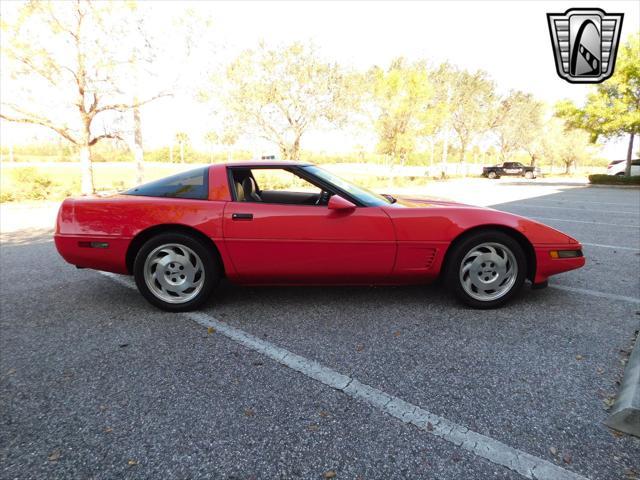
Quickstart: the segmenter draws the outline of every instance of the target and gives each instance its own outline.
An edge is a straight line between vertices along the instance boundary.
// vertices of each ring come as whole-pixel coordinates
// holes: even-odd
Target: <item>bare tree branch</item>
[[[56,126],[49,121],[44,119],[36,118],[32,118],[16,117],[0,113],[0,118],[9,121],[19,123],[23,123],[43,126],[50,129],[54,131],[72,143],[76,145],[80,143],[73,137],[69,131],[62,128]]]
[[[172,93],[161,93],[159,94],[144,100],[130,103],[126,103],[110,104],[95,108],[95,114],[102,112],[107,111],[118,111],[122,112],[130,110],[144,105],[154,101],[160,98],[172,96]]]
[[[102,134],[92,138],[88,143],[89,147],[94,145],[98,142],[103,139],[114,139],[123,140],[122,136],[120,134],[113,132],[115,133]]]

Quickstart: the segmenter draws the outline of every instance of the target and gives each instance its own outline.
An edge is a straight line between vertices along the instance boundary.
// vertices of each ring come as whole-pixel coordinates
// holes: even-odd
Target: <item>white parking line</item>
[[[602,202],[598,201],[570,200],[566,200],[565,198],[554,200],[543,198],[535,198],[536,201],[559,203],[583,204],[606,205],[632,207],[636,206],[629,203],[622,203]]]
[[[202,326],[215,328],[217,332],[238,343],[325,385],[338,390],[358,400],[363,401],[401,421],[412,425],[427,433],[434,435],[465,449],[478,456],[514,471],[529,479],[550,480],[586,480],[586,478],[552,463],[509,446],[497,440],[469,429],[361,382],[354,378],[340,373],[317,362],[298,355],[222,322],[207,314],[194,312],[181,314]],[[135,284],[130,278],[105,272],[98,272],[129,288],[135,288]]]
[[[568,210],[584,212],[585,213],[603,213],[611,215],[612,214],[640,215],[640,211],[631,211],[609,210],[596,210],[589,208],[584,208],[566,207],[546,205],[526,204],[511,203],[504,206],[510,208],[528,208],[551,209]]]
[[[566,219],[552,218],[546,217],[530,216],[529,218],[546,221],[556,221],[563,222],[576,223],[587,224],[597,226],[612,226],[626,228],[640,228],[640,225],[619,224],[611,223],[607,223],[588,221]]]
[[[587,246],[605,248],[620,250],[636,251],[640,251],[640,248],[637,248],[621,246],[611,245],[601,244],[582,242],[581,243],[583,246]]]
[[[630,302],[631,303],[640,304],[640,298],[633,297],[615,294],[599,291],[555,284],[549,284],[549,287],[561,290],[593,296],[597,297],[610,299],[614,300]]]

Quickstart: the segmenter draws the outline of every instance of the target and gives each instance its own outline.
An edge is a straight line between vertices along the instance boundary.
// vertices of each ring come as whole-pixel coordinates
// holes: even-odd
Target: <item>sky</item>
[[[640,31],[640,1],[592,1],[579,2],[552,1],[292,1],[189,2],[189,7],[211,15],[213,22],[209,36],[216,47],[199,52],[199,61],[223,64],[244,49],[256,46],[262,39],[268,44],[283,44],[295,41],[313,41],[323,57],[360,69],[366,69],[373,65],[386,66],[394,57],[403,56],[409,59],[427,59],[435,63],[447,61],[463,68],[486,70],[495,81],[501,93],[516,89],[531,93],[551,105],[565,97],[582,104],[589,90],[588,86],[571,84],[557,77],[545,13],[561,13],[572,7],[599,7],[610,13],[624,13],[621,40],[630,33]],[[183,92],[172,99],[167,99],[147,108],[144,114],[146,143],[153,146],[165,143],[178,130],[194,131],[193,143],[198,146],[211,121],[207,108]],[[336,152],[352,150],[355,142],[371,147],[372,138],[354,138],[351,132],[330,131],[311,134],[303,139],[303,148]],[[603,153],[608,157],[625,157],[626,145],[623,139],[608,146]],[[153,5],[156,14],[170,17],[177,4],[168,0]]]

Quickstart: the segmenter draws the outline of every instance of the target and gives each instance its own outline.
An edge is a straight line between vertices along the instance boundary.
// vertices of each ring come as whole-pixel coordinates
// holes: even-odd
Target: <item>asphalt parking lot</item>
[[[77,270],[61,261],[49,236],[50,215],[4,234],[0,268],[0,470],[0,478],[362,478],[440,478],[444,479],[533,478],[580,478],[603,479],[640,478],[640,439],[614,432],[602,424],[622,374],[625,355],[640,324],[640,190],[552,183],[476,181],[476,189],[449,190],[448,196],[532,217],[562,230],[585,243],[586,267],[554,277],[550,289],[532,291],[528,288],[509,306],[496,311],[475,311],[461,307],[439,286],[360,288],[239,288],[224,283],[200,315],[168,314],[154,309],[123,281],[93,271]],[[442,424],[404,422],[374,402],[319,381],[305,369],[293,370],[290,359],[300,357],[326,372],[346,377],[443,420]],[[439,424],[478,434],[475,451],[441,433]],[[280,363],[268,352],[249,349],[238,338],[291,353]],[[528,469],[496,460],[510,452],[535,466]],[[5,227],[15,213],[4,211]],[[233,326],[233,335],[214,325]]]

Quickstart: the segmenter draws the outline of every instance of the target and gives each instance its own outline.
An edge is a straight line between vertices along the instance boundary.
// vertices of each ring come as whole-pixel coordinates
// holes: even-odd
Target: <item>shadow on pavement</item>
[[[0,243],[3,247],[12,246],[40,244],[53,241],[53,229],[48,228],[46,229],[28,229],[11,232],[7,232],[0,234]]]

